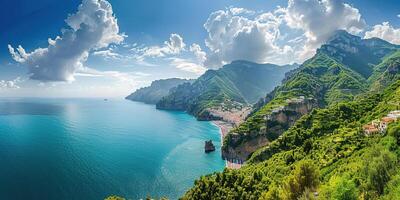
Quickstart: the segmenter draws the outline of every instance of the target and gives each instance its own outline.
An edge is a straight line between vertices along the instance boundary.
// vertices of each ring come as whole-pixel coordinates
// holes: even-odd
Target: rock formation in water
[[[215,147],[213,143],[212,144],[212,140],[208,140],[210,141],[205,141],[205,153],[209,153],[210,152],[215,151]]]

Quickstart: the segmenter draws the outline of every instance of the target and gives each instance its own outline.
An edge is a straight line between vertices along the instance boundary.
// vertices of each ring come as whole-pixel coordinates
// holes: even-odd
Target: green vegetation
[[[110,197],[105,198],[105,200],[125,200],[125,198],[114,195],[112,196],[108,196]]]
[[[376,67],[371,77],[368,79],[371,84],[371,86],[372,90],[377,91],[381,90],[395,80],[396,80],[400,79],[400,50],[398,50],[398,51],[384,58],[383,62]]]
[[[367,137],[362,133],[361,126],[372,119],[386,115],[389,111],[396,108],[396,103],[400,102],[400,80],[398,80],[381,92],[368,94],[350,101],[330,105],[323,109],[316,109],[309,114],[304,116],[279,138],[266,147],[255,152],[245,166],[238,170],[225,169],[222,173],[216,173],[201,177],[189,191],[181,199],[286,199],[290,200],[303,199],[398,199],[400,188],[400,145],[400,122],[393,123],[389,126],[387,134]]]
[[[106,198],[104,199],[106,200],[126,200],[125,198],[113,195],[114,196],[110,196]],[[149,196],[148,196],[144,199],[147,200],[155,200],[159,198],[156,198],[156,199]],[[158,199],[160,200],[167,200],[169,199],[165,197],[161,197],[161,198]]]
[[[139,89],[125,98],[129,100],[142,102],[150,104],[155,104],[159,101],[164,97],[168,95],[170,90],[171,89],[181,84],[193,82],[193,80],[182,79],[176,78],[173,78],[169,79],[165,79],[153,81],[150,86]]]
[[[221,107],[227,109],[235,108],[240,109],[244,106],[254,103],[277,85],[278,85],[283,78],[285,73],[297,65],[281,66],[269,64],[258,64],[245,61],[235,61],[230,64],[224,66],[220,69],[216,70],[209,70],[201,76],[192,84],[183,84],[171,90],[170,94],[157,103],[157,108],[161,109],[182,110],[187,111],[192,114],[201,119],[208,119],[209,115],[206,108]]]
[[[256,105],[256,111],[243,123],[238,127],[231,131],[236,135],[228,134],[224,141],[224,151],[229,147],[236,148],[257,137],[265,137],[271,141],[277,138],[276,130],[269,131],[266,127],[266,116],[270,114],[276,108],[282,106],[288,106],[285,100],[302,96],[315,99],[318,103],[319,108],[337,104],[341,102],[348,102],[353,100],[357,97],[371,91],[377,92],[399,79],[400,63],[400,46],[394,45],[382,40],[376,38],[364,40],[358,37],[343,31],[338,31],[336,35],[327,43],[317,50],[316,55],[302,64],[299,69],[286,78],[282,85],[269,94],[262,104]]]

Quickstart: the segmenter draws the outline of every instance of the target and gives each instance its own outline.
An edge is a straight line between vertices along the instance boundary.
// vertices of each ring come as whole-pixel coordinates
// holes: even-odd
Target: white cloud
[[[219,67],[223,64],[228,63],[234,60],[243,59],[261,63],[268,62],[278,64],[285,64],[295,62],[301,62],[313,55],[316,49],[328,39],[336,30],[343,29],[355,34],[360,33],[366,25],[360,14],[359,10],[340,0],[288,0],[288,7],[283,8],[279,7],[271,12],[250,12],[245,9],[237,8],[229,8],[225,10],[221,10],[211,13],[204,26],[208,34],[205,42],[210,51],[204,65],[208,67]],[[300,37],[298,31],[302,32]]]
[[[199,63],[204,63],[207,58],[207,55],[198,44],[194,43],[190,46],[189,50],[194,54],[194,55]]]
[[[177,68],[177,69],[193,73],[199,75],[203,74],[207,69],[200,64],[197,64],[186,59],[178,58],[169,58],[170,61],[171,59],[171,63],[169,63]]]
[[[113,51],[113,49],[109,48],[110,49],[96,51],[92,53],[93,54],[91,55],[100,56],[107,60],[108,59],[121,59],[123,56]]]
[[[178,34],[174,33],[170,35],[169,41],[165,41],[163,46],[156,46],[146,47],[140,51],[144,52],[143,53],[142,57],[164,57],[168,55],[176,55],[178,54],[185,49],[186,44],[184,42],[182,37]]]
[[[15,61],[25,64],[28,68],[31,75],[29,78],[42,81],[72,81],[77,70],[81,69],[88,56],[90,51],[106,47],[112,43],[119,43],[124,40],[124,35],[119,34],[119,28],[110,3],[105,0],[84,0],[79,7],[77,13],[71,15],[65,20],[69,28],[62,29],[62,34],[53,40],[49,39],[49,45],[45,48],[39,48],[27,54],[24,49],[20,46],[15,50],[9,45],[9,51]]]
[[[157,58],[159,62],[161,59],[168,62],[170,66],[172,66],[180,70],[193,73],[197,75],[200,75],[206,71],[206,68],[202,65],[206,59],[206,54],[198,44],[194,43],[189,46],[189,51],[186,51],[186,45],[183,39],[180,35],[174,33],[170,35],[169,40],[164,42],[164,45],[160,46],[159,45],[147,47],[142,45],[140,46],[136,45],[132,45],[130,51],[135,54],[136,59],[143,61],[147,58]],[[183,54],[184,51],[187,54]]]
[[[13,80],[0,80],[0,89],[18,89],[21,87],[17,84],[19,83],[23,81],[24,80],[20,77],[18,77]]]
[[[360,33],[366,25],[364,20],[361,17],[359,10],[345,3],[341,0],[289,0],[288,7],[284,9],[286,22],[289,27],[303,30],[306,41],[303,54],[303,58],[309,57],[314,53],[315,49],[323,43],[337,30],[342,29],[354,34]]]
[[[255,12],[244,8],[232,7],[229,8],[229,9],[232,14],[235,15],[246,14],[250,15],[255,14]]]
[[[140,83],[139,78],[149,76],[149,74],[140,72],[129,72],[109,71],[102,71],[87,67],[83,67],[77,71],[76,76],[87,77],[100,78],[98,77],[105,78],[110,78],[116,80],[112,83],[115,85],[115,84],[120,85],[126,85],[123,87],[131,87],[129,88],[137,87],[138,83]]]
[[[389,42],[400,45],[400,28],[397,29],[392,26],[391,26],[389,22],[382,22],[384,23],[375,25],[371,31],[367,31],[365,34],[365,38],[370,38],[375,37],[380,38]]]
[[[400,18],[400,14],[399,14],[396,16]]]
[[[254,17],[250,17],[233,12],[230,10],[219,10],[211,14],[204,26],[208,33],[208,37],[206,40],[206,46],[211,50],[204,65],[208,67],[219,67],[223,64],[230,62],[234,60],[243,59],[258,62],[275,62],[279,63],[282,59],[276,59],[277,55],[290,54],[290,47],[284,47],[277,45],[276,41],[280,36],[279,26],[281,25],[283,17],[281,13],[275,13],[267,12]]]

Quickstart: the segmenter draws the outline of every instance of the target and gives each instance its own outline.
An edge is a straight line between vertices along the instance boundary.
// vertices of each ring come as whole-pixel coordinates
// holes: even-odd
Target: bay
[[[14,99],[0,99],[0,199],[103,199],[107,196],[113,194],[123,196],[129,199],[137,199],[144,198],[148,195],[155,197],[167,197],[171,199],[176,199],[192,186],[195,179],[210,173],[223,170],[225,164],[220,155],[220,137],[219,129],[211,123],[198,121],[193,117],[183,112],[176,112],[155,110],[154,106],[123,100],[111,99],[106,101],[102,99]],[[208,154],[204,154],[204,140],[213,140],[218,151]]]

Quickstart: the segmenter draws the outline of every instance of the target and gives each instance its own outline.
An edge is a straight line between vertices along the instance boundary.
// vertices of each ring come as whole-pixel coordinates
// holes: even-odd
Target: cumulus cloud
[[[304,56],[309,57],[314,51],[318,47],[330,37],[335,30],[343,29],[355,34],[360,33],[365,28],[366,24],[364,20],[361,17],[359,10],[345,3],[341,0],[289,0],[288,7],[284,9],[286,22],[289,27],[303,30],[307,41],[306,41],[304,49]]]
[[[199,75],[205,72],[206,68],[203,65],[206,59],[206,54],[198,44],[194,43],[189,46],[188,52],[185,45],[183,38],[179,34],[173,33],[170,37],[168,41],[165,41],[163,45],[150,46],[150,47],[134,45],[130,51],[138,55],[136,58],[143,61],[147,58],[155,58],[162,59],[168,62],[170,66],[172,66],[180,70],[193,73]]]
[[[20,77],[18,77],[13,80],[0,80],[0,89],[18,89],[21,87],[17,84],[19,83],[23,81],[24,80]]]
[[[256,62],[279,62],[279,59],[275,59],[277,55],[290,54],[290,47],[283,47],[276,44],[277,39],[280,37],[279,25],[280,26],[283,18],[281,13],[273,13],[269,12],[254,16],[242,15],[242,12],[232,11],[232,9],[220,10],[212,13],[204,25],[204,27],[208,33],[208,36],[205,42],[210,51],[204,66],[211,67],[219,67],[223,64],[239,59],[249,60]]]
[[[208,34],[205,42],[210,51],[205,62],[205,66],[210,67],[218,67],[234,60],[243,59],[258,62],[269,62],[279,64],[285,64],[293,62],[301,62],[313,55],[316,49],[330,37],[336,30],[343,29],[355,34],[361,33],[366,25],[360,14],[359,10],[345,3],[341,0],[288,0],[288,7],[279,7],[271,12],[251,12],[245,9],[237,8],[229,8],[225,10],[221,10],[211,13],[204,26]],[[299,29],[302,35],[296,35],[292,37],[291,33],[296,32]]]
[[[119,33],[119,28],[110,3],[105,0],[83,0],[76,13],[69,16],[66,20],[68,28],[62,30],[62,34],[53,40],[51,39],[48,40],[49,45],[45,48],[38,48],[28,54],[23,47],[19,46],[16,50],[10,45],[8,45],[9,51],[15,61],[25,64],[28,68],[32,79],[43,81],[72,81],[77,70],[81,69],[88,56],[90,51],[106,47],[112,43],[119,43],[124,40],[124,35]]]
[[[190,46],[189,50],[194,54],[194,55],[199,63],[204,63],[207,58],[207,55],[198,44],[194,43]]]
[[[185,49],[186,44],[184,43],[183,38],[178,34],[174,33],[170,35],[169,41],[165,41],[163,46],[156,46],[146,47],[142,49],[143,53],[142,57],[164,57],[168,55],[174,55],[178,54]]]
[[[391,42],[391,43],[400,45],[400,28],[397,29],[392,26],[391,26],[389,22],[382,22],[384,23],[375,25],[371,31],[367,31],[365,34],[365,38],[370,38],[375,37],[380,38],[387,41]]]

